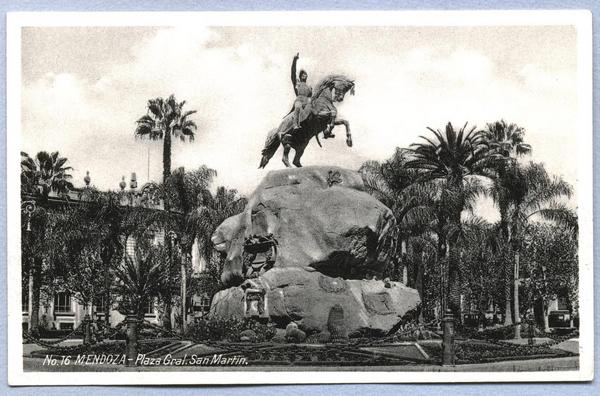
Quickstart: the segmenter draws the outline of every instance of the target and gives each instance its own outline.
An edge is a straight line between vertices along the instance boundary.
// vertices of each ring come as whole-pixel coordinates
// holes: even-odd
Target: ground
[[[326,362],[315,365],[310,362],[300,365],[283,364],[227,366],[220,365],[198,366],[170,366],[166,365],[135,367],[126,367],[122,365],[103,364],[89,365],[67,365],[51,366],[43,364],[44,359],[39,357],[31,357],[30,352],[42,349],[34,344],[23,344],[24,355],[23,362],[24,371],[184,371],[257,371],[261,370],[276,371],[301,371],[314,370],[317,366],[320,371],[324,370],[339,371],[384,371],[438,372],[473,372],[550,371],[577,370],[579,366],[579,356],[573,355],[578,353],[578,339],[570,339],[551,346],[558,351],[567,351],[564,357],[545,358],[539,356],[533,359],[525,359],[469,364],[460,364],[455,366],[443,367],[436,362],[420,363],[415,361],[398,364],[375,365],[367,366],[355,365],[347,366]],[[173,357],[183,357],[183,350],[190,355],[194,353],[202,354],[225,353],[214,346],[210,346],[185,341],[178,344],[174,342],[175,347],[166,351],[173,353]],[[395,352],[399,350],[396,343],[374,347],[362,348],[361,350],[381,353],[393,357]],[[287,344],[276,347],[293,354],[306,348]],[[440,341],[428,341],[420,343],[427,352],[436,348]],[[59,344],[63,346],[71,346],[81,344],[81,340],[70,340]],[[400,350],[397,356],[407,353]],[[358,348],[350,348],[354,354]],[[244,356],[243,347],[239,355]],[[247,351],[253,350],[249,344]],[[319,349],[323,346],[313,346]],[[339,354],[335,357],[340,358]]]

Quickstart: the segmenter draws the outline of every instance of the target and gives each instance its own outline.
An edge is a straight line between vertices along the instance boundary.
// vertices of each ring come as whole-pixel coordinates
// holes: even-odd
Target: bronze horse
[[[294,129],[293,116],[291,112],[284,117],[278,128],[271,130],[268,135],[262,153],[262,157],[259,168],[264,168],[277,150],[280,144],[284,146],[284,151],[282,160],[286,167],[291,167],[288,156],[291,148],[295,150],[293,165],[301,167],[300,160],[306,147],[314,136],[321,147],[318,134],[333,126],[344,125],[346,130],[346,144],[352,148],[352,140],[348,121],[341,119],[337,119],[337,110],[333,102],[342,102],[346,93],[354,94],[354,81],[342,75],[331,75],[320,81],[315,90],[307,111],[308,115],[300,124],[300,129]]]

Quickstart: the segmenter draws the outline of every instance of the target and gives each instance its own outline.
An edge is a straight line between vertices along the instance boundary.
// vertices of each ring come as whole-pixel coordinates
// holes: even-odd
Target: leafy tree
[[[494,123],[488,124],[482,135],[491,152],[499,156],[499,160],[494,162],[490,176],[493,182],[489,192],[494,201],[497,205],[500,213],[500,232],[506,249],[511,249],[510,242],[509,224],[510,220],[508,214],[510,205],[520,200],[525,188],[522,178],[518,177],[519,168],[515,158],[531,153],[531,146],[524,141],[525,130],[515,124],[508,124],[503,119]],[[512,325],[511,302],[512,286],[515,282],[514,275],[514,260],[507,260],[504,268],[505,280],[505,325]],[[518,321],[518,312],[515,312],[516,321]]]
[[[100,248],[100,256],[103,266],[103,305],[104,317],[107,325],[109,325],[110,315],[110,311],[112,304],[111,288],[113,279],[112,274],[112,270],[117,263],[122,259],[124,248],[122,237],[125,232],[124,221],[127,215],[127,208],[123,208],[121,194],[111,191],[98,195],[97,202],[97,207],[98,211],[94,217],[96,222],[101,225],[101,229],[99,242]],[[145,216],[140,216],[137,220],[143,220]]]
[[[542,164],[530,162],[529,164],[521,168],[518,174],[522,181],[521,183],[524,187],[522,195],[514,200],[509,212],[511,243],[514,255],[515,273],[517,277],[520,264],[520,257],[523,246],[523,242],[529,228],[535,219],[551,222],[558,225],[569,227],[576,230],[578,225],[576,215],[572,209],[568,207],[564,201],[565,198],[570,198],[572,194],[572,187],[559,177],[549,175]],[[515,283],[514,299],[518,302],[518,283]],[[517,327],[515,337],[519,336]]]
[[[110,312],[110,292],[113,263],[120,258],[123,247],[120,242],[118,233],[121,229],[122,208],[116,202],[110,203],[112,193],[101,192],[93,188],[87,187],[79,192],[78,203],[64,205],[59,209],[51,237],[53,249],[48,255],[54,270],[54,277],[60,281],[61,288],[70,291],[78,301],[87,307],[91,307],[98,296],[103,295],[105,299],[104,303],[105,319],[108,323]]]
[[[546,223],[533,225],[528,229],[527,242],[527,248],[524,253],[524,264],[526,276],[526,281],[524,285],[526,295],[529,295],[531,299],[530,304],[536,300],[540,301],[542,307],[543,325],[546,332],[550,332],[548,320],[549,302],[560,294],[567,295],[571,314],[578,304],[578,245],[577,230],[573,228],[564,226],[558,226]]]
[[[46,228],[49,223],[47,202],[51,193],[63,195],[73,188],[70,172],[73,168],[65,166],[67,159],[59,156],[59,152],[48,153],[42,150],[33,158],[21,151],[21,197],[27,199],[33,199],[36,203],[36,211],[30,214],[30,218],[25,219],[25,224],[29,224],[30,232],[26,228],[22,230],[24,245],[26,245],[23,266],[27,267],[31,264],[30,273],[33,279],[32,308],[30,320],[30,326],[33,333],[37,334],[39,323],[40,294],[42,283],[44,254],[49,246],[45,240],[47,232]]]
[[[481,221],[469,221],[463,227],[465,233],[462,248],[462,270],[466,295],[467,300],[475,301],[479,314],[481,319],[491,303],[499,300],[502,295],[503,285],[502,269],[504,264],[503,253],[498,227]]]
[[[448,307],[459,318],[460,304],[460,275],[458,239],[461,231],[461,214],[464,209],[469,198],[467,194],[470,190],[465,189],[465,182],[472,176],[485,175],[493,156],[483,141],[482,134],[473,127],[467,130],[467,124],[457,131],[449,122],[443,132],[428,128],[435,136],[434,140],[421,136],[425,142],[412,144],[414,158],[407,165],[421,171],[421,180],[426,181],[437,179],[443,179],[445,183],[442,200],[443,207],[447,211],[448,229],[446,233],[448,240],[449,251],[448,262]]]
[[[190,281],[188,289],[188,298],[192,298],[194,295],[198,295],[202,296],[205,292],[208,296],[212,296],[224,288],[224,286],[221,281],[221,273],[223,269],[225,257],[215,251],[211,256],[204,271],[199,274],[195,277],[189,277]]]

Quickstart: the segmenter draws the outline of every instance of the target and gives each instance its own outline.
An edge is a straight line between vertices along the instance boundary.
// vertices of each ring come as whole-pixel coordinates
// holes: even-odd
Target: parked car
[[[571,327],[571,313],[567,310],[556,310],[554,311],[550,311],[548,317],[549,328],[567,328]]]

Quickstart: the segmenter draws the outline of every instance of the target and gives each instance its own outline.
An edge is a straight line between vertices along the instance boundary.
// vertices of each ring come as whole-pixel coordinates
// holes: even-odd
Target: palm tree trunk
[[[437,264],[439,268],[440,272],[440,281],[441,285],[440,292],[440,306],[441,308],[440,317],[443,316],[446,306],[447,293],[446,292],[446,263],[447,247],[445,235],[438,231],[437,250]]]
[[[453,207],[450,215],[449,220],[455,231],[453,235],[449,235],[448,241],[449,243],[448,251],[449,255],[448,262],[448,307],[454,316],[455,320],[462,322],[460,315],[460,256],[458,238],[458,231],[461,227],[461,215],[464,205],[463,201],[459,206]],[[454,192],[462,192],[464,187],[462,176],[459,172],[449,177],[451,187]]]
[[[512,292],[511,287],[513,279],[513,264],[511,260],[510,261],[506,255],[504,256],[505,266],[504,264],[505,279],[504,286],[505,306],[505,312],[504,325],[508,326],[513,324],[512,318],[511,299],[511,294]]]
[[[508,253],[503,257],[505,258],[504,273],[504,287],[505,309],[504,325],[508,326],[513,324],[512,317],[512,309],[511,305],[512,299],[513,271],[514,273],[512,262],[508,258]],[[500,230],[502,239],[505,243],[505,246],[508,250],[509,244],[509,237],[508,210],[506,202],[500,200],[498,203],[500,215]]]
[[[163,146],[163,184],[165,185],[171,173],[171,132],[169,127],[165,131]],[[172,327],[171,320],[172,307],[171,304],[171,294],[169,291],[164,298],[164,309],[165,313],[163,319],[163,326],[170,331]],[[169,269],[173,264],[172,260],[173,256],[172,254],[173,246],[172,240],[169,236],[166,241],[167,245],[170,263]],[[168,217],[170,217],[170,203],[165,189],[163,197],[164,209]],[[169,231],[168,221],[165,225],[165,235],[167,235]]]
[[[105,264],[104,283],[104,299],[103,303],[104,303],[102,308],[104,312],[104,320],[107,327],[110,326],[110,293],[111,277],[109,273],[109,266]]]
[[[182,259],[181,264],[181,321],[182,319],[181,330],[182,334],[185,334],[186,330],[186,316],[187,312],[186,303],[186,298],[187,294],[186,285],[187,280],[186,277],[185,260]]]
[[[419,312],[418,319],[419,323],[424,323],[423,312],[423,298],[424,300],[423,291],[424,275],[423,254],[422,250],[416,253],[416,260],[417,270],[415,280],[415,288],[417,289],[419,296],[421,300],[421,303],[419,307]]]
[[[448,273],[448,307],[452,312],[456,320],[460,320],[460,283],[459,254],[457,241],[452,241],[449,248]]]
[[[546,333],[550,333],[549,320],[549,306],[548,301],[544,297],[542,301],[543,314],[543,318],[544,332]]]
[[[406,260],[407,254],[407,245],[408,241],[407,238],[400,238],[401,256],[401,282],[405,285],[409,285],[409,273],[407,265],[408,265],[408,260]],[[411,287],[413,286],[408,286]]]
[[[165,132],[163,144],[163,181],[165,184],[167,180],[171,173],[171,146],[172,144],[170,130],[166,130]]]
[[[518,250],[515,250],[514,255],[514,311],[515,321],[514,338],[517,339],[521,338],[520,331],[520,324],[521,320],[520,320],[519,297],[519,274],[520,254]]]
[[[104,313],[104,321],[107,327],[110,326],[110,289],[111,283],[110,264],[112,260],[113,255],[111,251],[109,246],[105,246],[101,256],[103,262],[104,282],[104,289],[102,294],[104,297],[103,305],[102,309]],[[110,242],[104,241],[104,244],[106,245]]]

